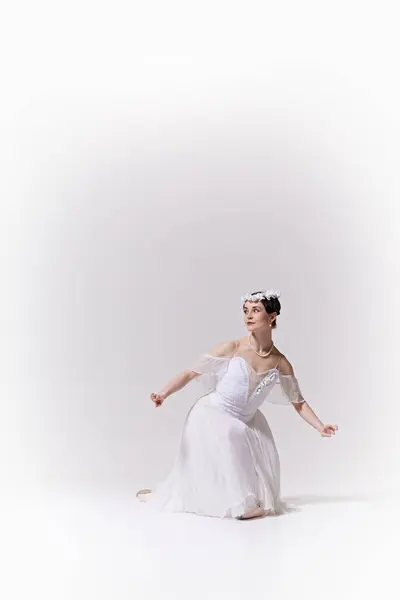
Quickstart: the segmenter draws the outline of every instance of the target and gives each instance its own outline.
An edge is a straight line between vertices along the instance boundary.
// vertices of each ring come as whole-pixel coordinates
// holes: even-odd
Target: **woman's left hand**
[[[338,426],[336,425],[327,424],[323,426],[323,427],[320,431],[321,436],[326,437],[330,437],[335,434],[336,430],[338,430]]]

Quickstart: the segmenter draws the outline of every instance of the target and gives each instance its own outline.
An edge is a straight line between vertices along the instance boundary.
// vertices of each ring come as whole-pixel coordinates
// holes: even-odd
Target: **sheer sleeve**
[[[275,404],[288,405],[292,403],[299,404],[306,402],[301,391],[297,378],[293,375],[286,375],[279,373],[275,381],[277,385],[266,397],[267,402]],[[278,392],[274,392],[276,388],[278,388]]]
[[[196,396],[208,394],[215,389],[221,379],[227,371],[231,357],[225,355],[230,353],[231,347],[229,343],[225,343],[217,345],[211,352],[207,352],[200,355],[191,363],[187,369],[200,375],[193,380],[193,384],[196,386],[197,390]]]
[[[220,357],[214,356],[208,353],[203,353],[190,365],[189,370],[190,370],[201,375],[208,373],[213,373],[217,374],[222,369],[226,366],[230,359],[226,357]]]
[[[230,341],[219,343],[209,352],[202,353],[190,366],[188,369],[201,375],[213,373],[217,375],[226,370],[230,360],[234,354],[236,349],[236,341]]]
[[[305,400],[300,389],[299,384],[297,378],[293,375],[286,375],[280,374],[279,377],[280,382],[281,390],[285,398],[291,403],[301,403],[305,402]]]

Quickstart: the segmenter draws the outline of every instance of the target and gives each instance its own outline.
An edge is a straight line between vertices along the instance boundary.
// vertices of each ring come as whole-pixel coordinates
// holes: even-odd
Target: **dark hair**
[[[272,297],[268,299],[265,298],[261,299],[262,304],[264,305],[265,309],[268,314],[275,312],[279,315],[281,309],[281,305],[278,298],[276,297]],[[277,327],[276,320],[276,316],[271,325],[272,329]],[[259,291],[257,292],[253,292],[253,294],[263,293],[261,292],[263,291]]]

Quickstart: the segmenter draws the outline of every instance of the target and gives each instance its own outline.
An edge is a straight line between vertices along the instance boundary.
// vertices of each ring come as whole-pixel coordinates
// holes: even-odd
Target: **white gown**
[[[273,435],[265,417],[259,409],[264,400],[285,404],[304,402],[296,376],[281,374],[277,366],[261,374],[257,373],[245,358],[238,356],[228,358],[202,354],[190,369],[200,374],[195,380],[202,384],[202,394],[195,402],[185,420],[180,448],[169,476],[150,493],[138,492],[136,496],[154,509],[172,512],[186,512],[222,518],[239,516],[258,506],[273,514],[288,512],[291,508],[280,498],[280,462]],[[280,384],[282,393],[277,397],[270,393],[276,384]]]

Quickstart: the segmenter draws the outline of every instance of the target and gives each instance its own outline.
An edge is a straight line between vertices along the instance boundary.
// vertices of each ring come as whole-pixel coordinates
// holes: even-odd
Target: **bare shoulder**
[[[218,357],[225,357],[229,358],[234,354],[237,347],[237,340],[230,340],[228,341],[220,342],[213,347],[208,354]]]
[[[279,366],[279,371],[284,375],[294,375],[294,370],[292,365],[288,359],[284,354],[280,353]]]

